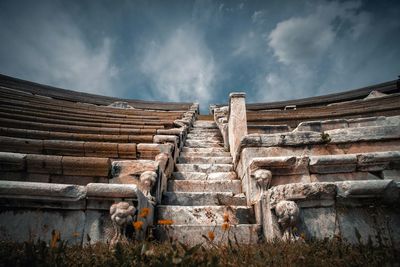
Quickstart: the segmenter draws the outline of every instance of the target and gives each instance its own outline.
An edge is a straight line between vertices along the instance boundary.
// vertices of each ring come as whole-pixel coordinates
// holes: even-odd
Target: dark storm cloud
[[[200,101],[204,111],[208,104],[225,102],[230,91],[247,91],[248,101],[257,102],[303,97],[350,89],[396,78],[399,73],[400,9],[396,1],[306,1],[15,1],[0,1],[0,73],[71,89],[130,98],[177,101]]]

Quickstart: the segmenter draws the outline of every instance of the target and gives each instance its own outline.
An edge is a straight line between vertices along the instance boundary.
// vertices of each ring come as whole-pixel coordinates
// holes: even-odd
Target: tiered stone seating
[[[273,133],[288,132],[295,129],[300,123],[310,121],[341,119],[350,119],[379,116],[389,116],[400,115],[400,88],[398,80],[372,86],[342,93],[324,96],[288,101],[260,104],[246,104],[248,131],[250,133]]]
[[[231,93],[228,107],[213,107],[214,119],[224,138],[224,146],[230,149],[234,165],[234,170],[241,181],[242,189],[246,196],[247,205],[253,205],[255,212],[256,224],[262,224],[264,238],[270,242],[277,239],[290,240],[297,240],[302,236],[308,239],[341,238],[352,243],[370,243],[381,246],[383,239],[385,245],[399,249],[398,211],[400,202],[400,80],[352,91],[307,99],[261,104],[245,104],[245,93]]]
[[[68,183],[84,185],[91,182],[109,182],[112,162],[117,160],[154,159],[156,155],[162,152],[174,153],[171,147],[160,144],[171,140],[176,143],[180,141],[182,130],[173,121],[183,119],[192,104],[184,103],[165,103],[119,99],[82,93],[51,87],[0,75],[0,134],[1,180],[34,181],[57,183]],[[117,101],[126,101],[130,108],[117,108],[109,106]],[[166,136],[161,138],[157,135]]]

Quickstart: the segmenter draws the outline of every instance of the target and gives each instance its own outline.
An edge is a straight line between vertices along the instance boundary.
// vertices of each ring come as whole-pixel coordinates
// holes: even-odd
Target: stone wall
[[[59,232],[62,240],[72,244],[77,244],[101,242],[110,242],[115,233],[110,217],[110,206],[115,202],[125,201],[134,205],[138,213],[145,208],[149,208],[149,215],[144,218],[136,216],[135,221],[139,220],[143,222],[143,231],[153,224],[153,206],[136,185],[98,184],[91,183],[86,186],[40,183],[0,181],[0,234],[1,238],[20,242],[39,239],[47,241],[51,240],[53,232]],[[142,238],[144,233],[137,233],[137,237]]]
[[[327,183],[299,183],[275,186],[265,192],[257,205],[258,217],[262,222],[264,234],[267,240],[284,237],[285,231],[289,231],[293,234],[289,238],[296,239],[302,238],[307,239],[340,238],[355,244],[360,242],[365,244],[371,242],[375,245],[383,245],[400,249],[400,231],[398,227],[400,220],[400,201],[399,197],[400,185],[392,180],[372,180],[368,181],[351,181]],[[277,213],[278,205],[283,202],[293,202],[300,210],[293,220],[294,224],[286,228],[284,224],[285,218]],[[286,210],[287,215],[291,210]]]

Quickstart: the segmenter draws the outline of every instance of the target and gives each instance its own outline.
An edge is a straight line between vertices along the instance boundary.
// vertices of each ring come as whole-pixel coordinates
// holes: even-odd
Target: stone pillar
[[[228,124],[229,140],[229,146],[231,155],[235,159],[237,150],[240,144],[241,139],[247,134],[247,121],[246,114],[245,97],[245,93],[240,92],[238,93],[231,93],[229,101],[229,120]]]

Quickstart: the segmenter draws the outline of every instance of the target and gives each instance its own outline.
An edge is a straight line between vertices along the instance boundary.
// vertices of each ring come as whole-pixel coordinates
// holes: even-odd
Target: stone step
[[[173,225],[173,227],[156,226],[155,233],[157,239],[163,241],[167,241],[170,237],[189,246],[194,246],[202,243],[206,246],[209,245],[207,240],[203,236],[207,237],[209,232],[213,232],[215,236],[213,243],[216,244],[227,244],[229,239],[232,243],[236,243],[236,239],[239,244],[255,244],[261,242],[262,238],[262,229],[261,225],[253,224],[240,224],[238,225],[233,225],[229,227],[229,231],[222,228],[222,225]]]
[[[210,142],[219,143],[223,143],[223,139],[222,138],[210,137],[198,137],[194,138],[187,138],[186,141],[197,142]]]
[[[234,180],[238,179],[236,173],[232,171],[233,172],[216,172],[208,174],[207,173],[197,172],[173,172],[172,177],[176,180]]]
[[[177,171],[182,172],[201,172],[205,173],[222,172],[228,172],[233,171],[233,164],[176,164],[175,167]]]
[[[213,147],[203,148],[199,148],[183,147],[182,150],[182,152],[198,152],[207,153],[224,152],[228,152],[222,147]]]
[[[182,157],[231,157],[230,153],[228,152],[181,152],[180,155]]]
[[[197,224],[201,225],[220,224],[224,223],[224,214],[228,216],[230,224],[247,224],[255,222],[254,212],[252,207],[244,206],[231,206],[227,207],[223,206],[181,206],[161,205],[156,206],[156,215],[158,220],[172,220],[174,224],[180,225],[185,224]]]
[[[194,139],[206,137],[209,138],[217,138],[222,139],[222,135],[219,133],[188,133],[187,136],[188,139]]]
[[[238,194],[242,192],[241,184],[241,180],[169,180],[167,186],[167,191],[178,192],[231,192],[234,194]]]
[[[218,141],[217,142],[205,141],[200,141],[186,140],[184,147],[198,148],[202,148],[219,147],[223,147],[223,143]]]
[[[233,193],[229,192],[166,192],[163,194],[162,203],[165,205],[172,205],[191,206],[214,205],[244,206],[247,205],[246,198],[243,193],[234,195]]]
[[[209,134],[217,134],[217,133],[221,134],[220,130],[218,128],[212,129],[214,128],[193,128],[189,130],[189,133],[200,134],[208,133]]]
[[[200,121],[196,121],[193,123],[193,127],[196,128],[210,128],[214,129],[218,127],[217,126],[215,122],[208,122]]]
[[[185,156],[183,157],[179,157],[178,159],[178,163],[187,163],[206,164],[232,164],[232,157],[189,157]]]

